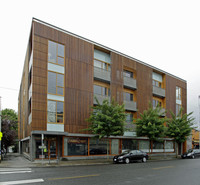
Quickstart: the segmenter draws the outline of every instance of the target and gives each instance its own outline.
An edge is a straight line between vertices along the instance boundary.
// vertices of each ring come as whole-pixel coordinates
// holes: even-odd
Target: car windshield
[[[127,154],[131,151],[129,150],[124,150],[124,152],[123,150],[121,154]]]
[[[189,153],[193,152],[193,150],[191,149],[189,149],[188,152]]]

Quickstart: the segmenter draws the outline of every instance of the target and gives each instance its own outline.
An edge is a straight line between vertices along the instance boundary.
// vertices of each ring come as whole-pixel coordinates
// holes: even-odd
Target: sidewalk
[[[5,157],[3,161],[1,161],[0,166],[0,168],[17,168],[40,167],[50,167],[55,166],[53,167],[64,166],[71,166],[90,165],[104,165],[113,164],[113,163],[112,159],[99,159],[83,160],[79,160],[63,161],[51,160],[49,164],[49,160],[36,160],[33,162],[30,161],[21,155],[17,153],[8,153]],[[146,161],[149,162],[172,160],[176,160],[176,158],[168,157],[166,158],[154,158],[150,160]]]

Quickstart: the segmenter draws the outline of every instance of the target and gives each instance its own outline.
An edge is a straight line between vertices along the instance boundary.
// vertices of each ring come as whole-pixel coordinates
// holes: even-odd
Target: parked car
[[[142,162],[146,162],[148,159],[148,154],[140,150],[126,150],[122,152],[122,154],[114,156],[113,161],[115,163],[125,163],[127,164],[133,161],[141,160]]]
[[[200,149],[189,149],[188,151],[181,155],[181,156],[183,159],[188,158],[192,158],[193,159],[197,157],[200,157]]]

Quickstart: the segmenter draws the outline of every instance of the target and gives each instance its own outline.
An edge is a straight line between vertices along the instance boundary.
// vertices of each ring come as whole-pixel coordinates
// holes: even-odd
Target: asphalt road
[[[52,184],[61,185],[65,184],[70,185],[125,185],[138,185],[200,185],[200,159],[184,159],[186,160],[178,159],[180,160],[163,161],[151,162],[143,163],[139,162],[128,164],[111,164],[107,165],[85,166],[56,167],[34,168],[0,168],[0,185],[5,184],[30,184],[39,185],[41,184],[48,185]]]

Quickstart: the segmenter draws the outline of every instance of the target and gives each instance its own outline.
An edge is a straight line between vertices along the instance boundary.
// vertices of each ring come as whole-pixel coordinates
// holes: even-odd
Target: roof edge
[[[137,59],[125,54],[108,47],[98,43],[86,38],[73,33],[58,27],[41,20],[38,19],[34,17],[31,19],[36,22],[40,23],[44,25],[52,28],[65,33],[80,39],[88,42],[95,45],[103,48],[107,50],[115,53],[127,58],[135,61],[141,64],[151,68],[156,71],[166,74],[172,77],[182,81],[183,82],[187,83],[187,81],[183,79],[172,74],[160,69],[149,64]]]

